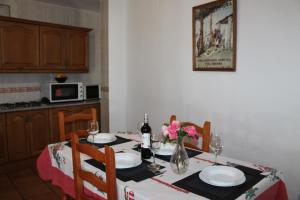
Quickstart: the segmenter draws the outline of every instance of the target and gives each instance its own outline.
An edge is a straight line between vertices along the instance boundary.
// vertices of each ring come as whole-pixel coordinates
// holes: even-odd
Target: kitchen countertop
[[[20,108],[16,108],[4,110],[0,110],[0,113],[16,112],[19,111],[26,111],[42,109],[52,108],[67,107],[74,106],[79,105],[77,106],[88,105],[98,103],[100,103],[100,99],[98,99],[96,100],[77,101],[71,102],[57,103],[43,104],[40,106],[26,107]]]

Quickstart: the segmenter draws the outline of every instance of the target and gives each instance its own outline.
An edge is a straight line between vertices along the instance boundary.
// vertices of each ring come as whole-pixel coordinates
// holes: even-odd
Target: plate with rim
[[[135,154],[131,153],[127,153],[119,152],[120,153],[115,153],[115,157],[116,167],[118,169],[123,169],[132,168],[141,165],[142,163],[141,157]]]
[[[243,184],[246,180],[244,173],[240,170],[236,168],[227,166],[221,166],[216,165],[218,166],[210,166],[203,169],[199,174],[199,178],[206,183],[215,186],[224,187],[228,187],[237,186]]]
[[[87,138],[87,141],[91,143],[102,144],[113,142],[117,140],[116,136],[114,134],[110,133],[99,133],[95,135],[94,134],[94,138],[93,140],[93,135],[89,135]]]
[[[160,148],[157,150],[156,154],[159,155],[172,155],[175,149],[176,145],[175,143],[161,143]]]

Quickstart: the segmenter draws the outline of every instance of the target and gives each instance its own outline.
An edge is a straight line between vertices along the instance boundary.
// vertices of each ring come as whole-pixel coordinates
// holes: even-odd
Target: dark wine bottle
[[[141,155],[142,159],[148,159],[152,156],[150,148],[151,128],[149,125],[148,120],[148,116],[146,112],[144,115],[144,122],[142,127],[141,128],[142,138],[141,151]]]

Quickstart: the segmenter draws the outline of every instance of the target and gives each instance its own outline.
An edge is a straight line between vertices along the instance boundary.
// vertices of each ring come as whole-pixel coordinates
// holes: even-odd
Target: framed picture
[[[193,17],[192,21],[193,27],[193,71],[236,71],[236,0],[219,0],[213,2],[193,7]]]

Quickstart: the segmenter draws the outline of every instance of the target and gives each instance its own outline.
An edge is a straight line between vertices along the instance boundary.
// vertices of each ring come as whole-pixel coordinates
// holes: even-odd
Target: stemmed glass
[[[98,121],[94,120],[90,120],[92,121],[88,121],[88,128],[87,130],[90,136],[91,134],[93,138],[93,142],[95,142],[94,137],[99,131],[99,128]]]
[[[217,163],[217,156],[220,155],[223,149],[223,145],[220,135],[216,134],[212,134],[211,137],[209,146],[212,152],[213,152],[215,156],[214,163]]]
[[[155,172],[159,171],[160,167],[160,165],[156,164],[155,159],[155,154],[159,149],[161,145],[161,135],[157,133],[152,133],[151,136],[151,143],[150,147],[151,151],[153,154],[153,162],[150,164],[148,166],[151,171],[155,173]]]

